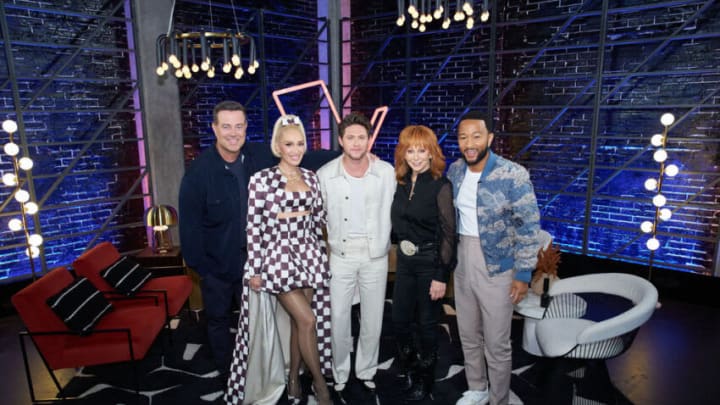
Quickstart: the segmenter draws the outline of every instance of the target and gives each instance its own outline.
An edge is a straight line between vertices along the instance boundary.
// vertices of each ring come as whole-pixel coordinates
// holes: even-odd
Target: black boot
[[[411,344],[398,344],[397,348],[398,352],[398,377],[402,379],[399,385],[403,392],[409,389],[412,385],[413,373],[413,369],[417,359],[417,355],[415,350]]]
[[[435,368],[437,360],[437,352],[432,352],[418,356],[418,361],[415,369],[417,373],[413,379],[411,388],[406,391],[406,400],[411,401],[421,401],[431,394],[435,377]]]

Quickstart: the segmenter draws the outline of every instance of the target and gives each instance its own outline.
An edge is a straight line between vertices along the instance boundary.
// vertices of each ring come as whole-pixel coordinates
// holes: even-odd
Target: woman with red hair
[[[430,128],[420,125],[411,125],[401,131],[395,153],[395,170],[398,183],[391,210],[393,234],[398,243],[397,267],[393,295],[392,319],[398,350],[398,363],[405,380],[405,400],[419,401],[431,394],[438,348],[437,325],[442,309],[441,298],[445,296],[447,282],[456,262],[456,217],[453,201],[452,184],[443,174],[446,164],[435,134]],[[412,323],[417,323],[417,334],[413,334]]]

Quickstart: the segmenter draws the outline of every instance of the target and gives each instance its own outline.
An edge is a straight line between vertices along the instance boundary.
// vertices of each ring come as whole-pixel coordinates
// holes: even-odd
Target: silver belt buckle
[[[416,245],[410,241],[406,240],[402,240],[399,245],[401,252],[407,256],[413,256],[417,253],[418,249]]]

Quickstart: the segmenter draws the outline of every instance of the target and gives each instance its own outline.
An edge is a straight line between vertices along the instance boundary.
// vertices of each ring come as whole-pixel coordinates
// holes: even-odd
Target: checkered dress
[[[330,376],[332,367],[329,281],[330,275],[325,244],[322,238],[322,228],[325,224],[325,213],[316,175],[311,171],[301,168],[302,178],[311,190],[304,192],[285,192],[286,180],[277,166],[259,172],[251,177],[249,185],[248,220],[248,257],[245,267],[245,280],[257,275],[261,276],[263,282],[262,291],[273,294],[278,294],[301,288],[315,288],[312,305],[317,321],[318,348],[323,374]],[[249,350],[249,306],[248,301],[249,285],[245,282],[239,326],[225,399],[230,405],[243,403]],[[279,213],[309,211],[309,215],[286,218],[278,218]]]

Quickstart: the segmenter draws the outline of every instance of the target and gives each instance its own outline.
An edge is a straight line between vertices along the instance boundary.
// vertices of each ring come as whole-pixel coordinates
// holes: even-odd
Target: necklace
[[[292,175],[279,168],[280,171],[283,176],[286,177],[288,183],[296,181],[301,178],[301,174],[299,170],[297,171],[293,174]]]

